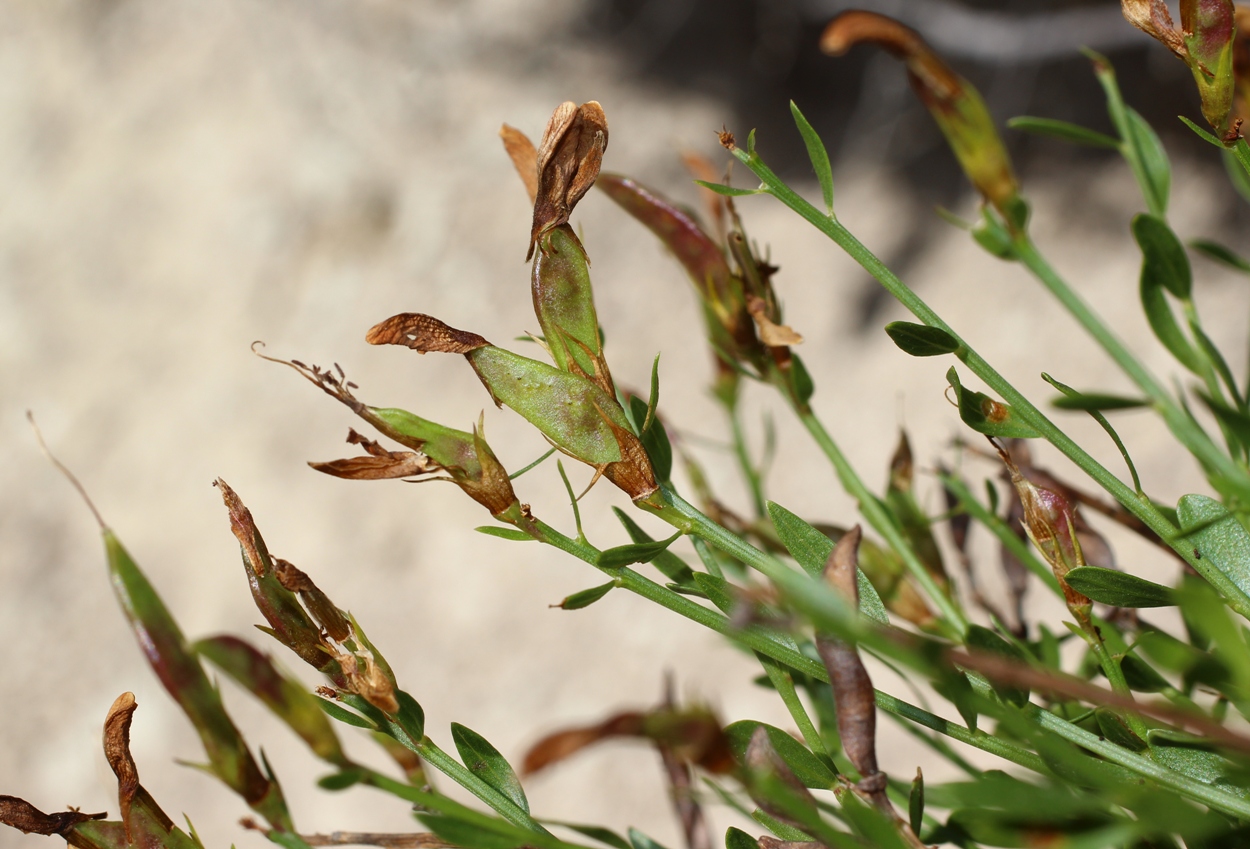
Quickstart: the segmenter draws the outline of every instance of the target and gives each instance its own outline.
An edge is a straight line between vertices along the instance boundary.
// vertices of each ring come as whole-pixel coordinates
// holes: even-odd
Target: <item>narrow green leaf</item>
[[[700,572],[694,572],[693,578],[696,585],[713,604],[723,613],[731,616],[738,607],[738,601],[730,590],[730,584],[722,577]]]
[[[770,741],[780,757],[806,787],[817,789],[828,789],[834,787],[837,781],[837,776],[801,743],[779,728],[753,720],[742,720],[724,728],[730,747],[737,759],[741,762],[752,734],[761,726],[766,729]]]
[[[791,379],[796,397],[801,404],[807,404],[810,400],[814,393],[814,382],[800,357],[792,352],[791,357]]]
[[[1195,319],[1190,321],[1190,329],[1199,349],[1213,367],[1228,391],[1238,411],[1245,413],[1245,405],[1235,379],[1228,364],[1221,351],[1202,329]]]
[[[1202,370],[1201,357],[1184,334],[1176,320],[1164,289],[1153,276],[1147,275],[1144,265],[1139,288],[1142,305],[1149,324],[1158,339],[1186,369],[1197,374]]]
[[[1036,430],[1020,420],[1013,409],[1008,405],[993,399],[983,393],[965,389],[960,382],[956,369],[952,367],[946,374],[947,379],[956,396],[960,416],[962,421],[974,430],[987,435],[1003,438],[1034,438],[1040,436]]]
[[[1243,273],[1250,274],[1250,262],[1223,245],[1211,240],[1198,239],[1188,242],[1189,247],[1207,258]]]
[[[534,539],[530,535],[518,529],[510,527],[488,526],[480,526],[474,529],[480,533],[490,536],[512,541],[531,541]]]
[[[650,561],[652,565],[673,582],[680,584],[689,584],[692,580],[692,570],[681,558],[666,549]],[[648,534],[627,514],[619,508],[613,507],[613,512],[624,527],[634,543],[648,543],[656,541]]]
[[[566,610],[575,610],[587,607],[604,597],[610,591],[616,586],[616,581],[610,581],[603,584],[569,595],[556,607]]]
[[[318,698],[318,705],[322,711],[332,718],[336,720],[355,727],[371,730],[377,730],[377,726],[370,720],[335,703],[323,698]]]
[[[847,794],[842,801],[843,813],[855,833],[863,837],[867,844],[875,849],[911,849],[915,845],[909,843],[904,839],[896,820],[897,814],[891,809],[892,817],[853,794]]]
[[[1130,729],[1124,718],[1115,712],[1107,708],[1100,707],[1095,710],[1094,715],[1102,736],[1120,747],[1136,752],[1140,752],[1148,749],[1148,744]]]
[[[1152,285],[1162,286],[1178,299],[1189,299],[1192,291],[1192,272],[1183,244],[1163,219],[1152,215],[1140,214],[1133,219],[1132,232],[1143,253],[1142,286],[1146,285],[1146,277],[1150,276]]]
[[[1203,140],[1223,151],[1227,150],[1225,145],[1211,133],[1204,129],[1188,118],[1182,115],[1177,118]]]
[[[1158,136],[1142,116],[1130,107],[1125,107],[1127,137],[1126,142],[1133,148],[1140,163],[1140,170],[1137,175],[1149,208],[1152,213],[1159,216],[1165,216],[1169,198],[1171,172],[1167,154]]]
[[[1018,116],[1007,121],[1006,125],[1010,128],[1033,134],[1058,138],[1074,143],[1097,148],[1116,149],[1121,145],[1118,140],[1102,133],[1061,120],[1029,116]]]
[[[393,721],[414,741],[420,741],[424,736],[424,712],[419,703],[408,693],[402,690],[395,690],[395,696],[401,708]],[[381,657],[377,652],[373,651],[376,660]]]
[[[349,788],[359,783],[365,775],[361,771],[353,769],[345,769],[345,770],[324,776],[317,781],[317,785],[323,789],[331,791],[337,791]]]
[[[525,845],[525,839],[511,829],[501,828],[497,830],[485,827],[485,823],[470,822],[445,815],[425,813],[417,813],[415,817],[432,832],[448,843],[461,849],[513,849]],[[501,826],[507,825],[501,822]]]
[[[1170,683],[1164,678],[1149,664],[1130,653],[1123,656],[1119,662],[1127,684],[1131,690],[1139,692],[1160,692],[1171,687]]]
[[[832,173],[828,152],[818,134],[803,115],[794,101],[790,100],[790,107],[794,120],[805,144],[809,158],[822,189],[823,199],[828,213],[832,218],[834,191]]]
[[[705,188],[723,196],[734,197],[746,196],[766,193],[766,190],[761,188],[751,189],[738,188],[721,184],[708,182],[701,180],[694,180],[695,183]]]
[[[1176,604],[1173,592],[1170,588],[1139,577],[1111,569],[1091,566],[1084,566],[1070,570],[1065,578],[1071,587],[1096,602],[1118,607],[1133,608],[1167,607]]]
[[[194,652],[207,659],[256,697],[303,740],[317,757],[340,766],[349,762],[327,717],[318,706],[316,697],[309,693],[301,683],[279,671],[271,658],[237,637],[222,635],[198,641],[191,647]]]
[[[923,824],[923,816],[925,804],[925,791],[923,775],[920,768],[917,768],[917,774],[912,784],[909,796],[909,824],[914,834],[920,835]]]
[[[936,691],[953,704],[968,728],[975,732],[978,726],[979,713],[977,707],[978,697],[967,678],[966,674],[959,670],[952,670],[933,681],[933,686]]]
[[[623,837],[609,829],[604,827],[563,821],[543,820],[544,824],[555,825],[572,830],[615,849],[632,849],[631,845]]]
[[[1106,418],[1098,409],[1087,409],[1086,411],[1104,430],[1115,444],[1126,464],[1131,476],[1135,492],[1139,495],[1144,497],[1144,495],[1136,468],[1122,440]],[[1082,394],[1043,372],[1041,377],[1069,398],[1078,397]]]
[[[915,357],[930,357],[954,353],[960,349],[960,343],[947,332],[939,328],[903,321],[897,321],[886,325],[885,330],[893,342],[906,353]]]
[[[1027,665],[1027,659],[1021,650],[993,631],[980,625],[972,624],[965,637],[968,647],[984,652],[994,654],[1018,664]],[[996,683],[992,683],[993,689],[1003,700],[1020,707],[1028,703],[1029,699],[1028,690]]]
[[[1222,158],[1226,173],[1234,189],[1243,200],[1250,203],[1250,174],[1247,170],[1247,164],[1239,154],[1225,149]]]
[[[1250,415],[1234,409],[1221,400],[1202,390],[1195,390],[1195,393],[1210,411],[1244,448],[1250,447]]]
[[[814,577],[820,577],[835,544],[825,535],[790,511],[780,505],[770,501],[767,505],[768,513],[783,544],[803,569]],[[888,614],[878,592],[860,568],[857,572],[860,612],[869,618],[883,624],[889,624]]]
[[[630,398],[630,412],[641,430],[639,438],[651,461],[654,472],[658,481],[665,483],[670,482],[673,462],[673,453],[667,433],[658,418],[654,418],[646,402],[635,396]],[[642,427],[643,422],[650,420],[648,427]]]
[[[1072,395],[1063,395],[1052,400],[1052,405],[1056,408],[1066,410],[1074,410],[1090,412],[1132,409],[1149,406],[1150,402],[1146,399],[1140,398],[1132,398],[1104,393],[1087,393],[1077,392]]]
[[[683,534],[679,531],[669,538],[653,542],[629,544],[615,547],[602,551],[596,561],[596,565],[605,568],[611,568],[640,563],[650,562],[662,553]]]
[[[519,779],[513,769],[502,755],[483,737],[470,729],[457,723],[451,723],[451,729],[454,743],[464,765],[478,777],[508,798],[524,811],[529,812],[529,804]]]
[[[1198,557],[1212,565],[1245,595],[1250,595],[1250,533],[1223,504],[1207,496],[1192,494],[1181,497],[1177,506],[1177,513],[1183,535],[1194,548]]]
[[[634,849],[667,849],[664,846],[637,829],[630,827],[627,832],[629,840]]]

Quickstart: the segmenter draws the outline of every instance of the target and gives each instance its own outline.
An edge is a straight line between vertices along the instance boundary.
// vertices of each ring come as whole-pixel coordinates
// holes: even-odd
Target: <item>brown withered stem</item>
[[[657,746],[669,785],[669,795],[682,827],[687,849],[712,849],[711,835],[693,786],[693,771],[688,761],[684,760],[666,743],[657,740]],[[672,675],[667,675],[665,682],[665,693],[663,707],[671,711],[677,710]]]
[[[579,106],[570,101],[560,104],[549,119],[536,153],[537,176],[532,229],[526,260],[532,257],[534,248],[547,232],[568,221],[574,207],[593,185],[602,165],[602,159],[608,143],[608,130],[606,117],[599,103],[593,100]]]
[[[134,841],[131,825],[131,808],[135,795],[140,789],[138,771],[129,749],[129,733],[133,714],[137,707],[133,693],[127,692],[119,696],[110,708],[104,725],[103,744],[106,759],[117,778],[120,816],[125,826],[128,840]]]

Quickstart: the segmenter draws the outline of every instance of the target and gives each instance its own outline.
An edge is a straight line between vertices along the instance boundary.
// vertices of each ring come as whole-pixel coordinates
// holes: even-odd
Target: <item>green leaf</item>
[[[207,659],[256,697],[303,740],[317,757],[340,766],[349,762],[327,717],[318,706],[317,699],[301,683],[279,671],[271,658],[240,639],[232,636],[222,635],[198,641],[192,647],[194,652]]]
[[[634,849],[667,849],[664,846],[637,829],[630,827],[627,832],[629,840]]]
[[[1021,665],[1027,665],[1028,660],[1020,649],[993,631],[980,625],[972,624],[965,637],[968,647],[984,652],[994,654]],[[1030,695],[1026,689],[991,682],[994,691],[1005,701],[1020,707],[1028,703]]]
[[[737,599],[730,591],[728,582],[723,578],[701,572],[694,572],[693,578],[696,585],[711,602],[723,613],[731,616],[738,606]]]
[[[792,352],[791,357],[791,380],[795,395],[800,404],[807,404],[813,396],[815,387],[812,379],[801,358]]]
[[[1244,594],[1250,595],[1250,534],[1230,511],[1219,502],[1206,496],[1191,494],[1182,497],[1177,504],[1177,513],[1183,535],[1196,550],[1196,555],[1211,564]]]
[[[1149,209],[1155,215],[1162,216],[1166,213],[1170,190],[1170,166],[1166,152],[1158,136],[1142,116],[1130,107],[1125,107],[1126,125],[1126,142],[1134,151],[1140,167],[1135,170]]]
[[[673,456],[671,445],[666,430],[654,413],[654,404],[659,395],[653,392],[651,406],[635,396],[630,399],[630,412],[641,430],[639,437],[647,453],[658,481],[666,484],[671,479]],[[653,378],[653,386],[658,392],[658,384]]]
[[[414,742],[419,741],[424,737],[424,712],[420,705],[410,694],[405,691],[396,689],[395,694],[400,709],[393,722],[400,727]],[[375,659],[380,657],[374,650]]]
[[[323,789],[331,791],[343,790],[358,784],[365,775],[359,770],[349,769],[324,776],[317,781],[317,785]]]
[[[832,173],[828,152],[818,134],[803,115],[794,101],[790,100],[790,108],[796,125],[803,139],[814,170],[822,189],[823,199],[828,213],[832,218],[834,191]]]
[[[572,830],[615,849],[632,849],[631,845],[622,837],[608,828],[598,826],[560,821],[544,820],[546,824],[555,825]]]
[[[1195,319],[1191,319],[1190,328],[1199,349],[1211,364],[1224,384],[1238,411],[1244,413],[1246,408],[1238,386],[1230,368],[1221,351],[1202,329]]]
[[[1107,708],[1100,707],[1095,710],[1094,715],[1102,736],[1116,745],[1134,752],[1140,752],[1148,749],[1148,744],[1132,731],[1122,716]]]
[[[479,533],[512,541],[532,541],[533,537],[518,529],[510,527],[488,526],[480,526],[474,529]]]
[[[725,727],[725,733],[734,756],[741,762],[752,735],[758,727],[764,727],[772,744],[778,755],[806,787],[817,789],[829,789],[835,786],[837,779],[835,774],[801,743],[779,728],[753,720],[742,720]]]
[[[725,849],[759,849],[759,845],[756,839],[739,829],[731,827],[727,829],[725,840]]]
[[[692,570],[681,558],[666,549],[650,561],[652,565],[673,582],[680,584],[689,584],[692,580]],[[648,534],[627,514],[619,508],[613,507],[613,512],[624,527],[634,543],[648,543],[656,541]]]
[[[1225,150],[1222,157],[1225,170],[1234,189],[1243,200],[1250,203],[1250,177],[1240,157],[1232,151]]]
[[[1104,393],[1085,393],[1077,392],[1076,394],[1059,396],[1051,402],[1054,407],[1065,410],[1075,410],[1091,412],[1098,411],[1132,409],[1147,406],[1151,403],[1147,399],[1137,398],[1131,398]]]
[[[1078,144],[1097,148],[1116,149],[1120,148],[1120,142],[1115,138],[1087,128],[1061,120],[1029,116],[1018,116],[1007,121],[1006,125],[1010,128],[1033,134],[1057,138]]]
[[[923,824],[923,816],[925,804],[925,792],[923,774],[918,767],[916,776],[912,783],[909,798],[909,824],[914,834],[920,835]]]
[[[1202,390],[1198,389],[1194,392],[1222,425],[1228,429],[1243,447],[1250,447],[1250,416],[1229,406],[1223,401]]]
[[[744,189],[695,179],[695,183],[717,194],[730,197],[736,197],[753,195],[767,193],[765,189],[760,188],[752,189]]]
[[[465,726],[452,722],[451,729],[454,743],[464,765],[479,778],[511,800],[525,812],[529,813],[529,804],[516,773],[503,756],[483,737]]]
[[[1223,245],[1211,240],[1196,239],[1188,243],[1190,248],[1205,257],[1235,270],[1250,274],[1250,262]]]
[[[1203,369],[1200,356],[1183,332],[1176,320],[1164,289],[1155,276],[1147,274],[1144,264],[1139,287],[1142,306],[1148,321],[1157,338],[1185,368],[1197,374]]]
[[[1164,678],[1149,664],[1130,653],[1123,656],[1119,662],[1127,684],[1131,690],[1139,692],[1160,692],[1171,687],[1170,683]]]
[[[683,534],[679,531],[672,536],[663,540],[651,542],[629,544],[615,547],[602,551],[596,560],[596,565],[602,568],[614,568],[633,564],[650,562],[662,553]]]
[[[1091,566],[1073,568],[1064,578],[1071,587],[1096,602],[1124,608],[1144,608],[1167,607],[1175,604],[1173,592],[1170,588],[1139,577],[1111,569]]]
[[[417,813],[415,817],[432,832],[446,842],[462,849],[514,849],[525,844],[525,839],[510,829],[493,830],[478,824],[438,814]]]
[[[602,598],[617,585],[615,581],[610,581],[603,584],[569,595],[557,606],[565,610],[575,610],[587,607]]]
[[[1250,789],[1245,786],[1244,777],[1229,760],[1211,749],[1201,740],[1185,735],[1179,735],[1164,729],[1155,729],[1148,733],[1152,758],[1167,767],[1204,784],[1215,786],[1245,798],[1250,798]]]
[[[825,564],[835,544],[818,530],[782,506],[770,501],[767,505],[767,510],[782,543],[803,569],[810,575],[818,578],[822,576]],[[882,624],[889,624],[888,614],[878,592],[860,569],[857,573],[857,584],[859,595],[859,610],[865,616]]]
[[[1225,145],[1211,133],[1204,129],[1188,118],[1184,116],[1177,116],[1181,121],[1203,140],[1223,151],[1227,150]]]
[[[377,730],[377,726],[370,720],[331,701],[318,697],[318,705],[322,711],[332,718],[336,720],[355,727],[371,730]]]
[[[906,353],[915,357],[930,357],[954,353],[960,349],[960,343],[947,332],[939,328],[903,321],[897,321],[886,325],[885,330],[893,342]]]
[[[960,382],[956,369],[952,366],[946,374],[948,382],[955,393],[961,420],[971,428],[981,433],[1002,438],[1034,438],[1040,436],[1036,430],[1019,419],[1014,410],[1008,405],[993,399],[983,393],[965,389]]]
[[[1001,219],[991,213],[988,208],[983,208],[980,219],[971,229],[971,234],[974,240],[991,255],[1005,261],[1017,261],[1018,255],[1012,233],[1005,227]]]
[[[602,357],[601,340],[587,258],[583,247],[570,227],[563,225],[548,231],[541,250],[534,252],[531,279],[532,300],[546,346],[560,371],[580,371],[586,374],[595,374],[595,361]]]
[[[1147,276],[1151,277],[1151,284],[1164,287],[1176,298],[1184,300],[1190,298],[1192,291],[1192,271],[1182,243],[1165,221],[1153,215],[1139,214],[1132,221],[1132,232],[1143,253],[1142,286],[1146,285]]]

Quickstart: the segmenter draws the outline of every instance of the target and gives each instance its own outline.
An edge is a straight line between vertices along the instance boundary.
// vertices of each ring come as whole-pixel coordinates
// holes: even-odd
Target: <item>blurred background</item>
[[[6,647],[0,712],[0,793],[21,795],[48,812],[69,805],[116,814],[116,786],[99,749],[102,718],[119,692],[137,694],[133,749],[144,783],[171,814],[187,813],[208,846],[264,844],[236,824],[248,810],[215,780],[173,762],[203,757],[192,732],[145,666],[108,587],[101,543],[90,513],[39,452],[24,415],[28,409],[190,634],[245,633],[292,668],[296,661],[260,634],[214,478],[224,477],[250,507],[272,550],[303,569],[360,621],[426,710],[428,734],[449,749],[451,720],[478,730],[514,762],[543,732],[658,702],[666,670],[683,698],[709,702],[727,722],[750,717],[790,726],[777,700],[749,683],[759,666],[708,633],[621,592],[582,612],[548,608],[601,578],[582,563],[471,532],[489,517],[450,486],[343,482],[309,471],[305,462],[348,456],[349,412],[248,349],[259,338],[271,355],[342,366],[368,403],[399,406],[463,429],[490,403],[461,359],[366,346],[363,331],[396,311],[423,311],[502,343],[535,328],[527,287],[528,202],[496,135],[505,120],[536,137],[559,101],[599,99],[612,127],[605,169],[626,172],[688,204],[699,200],[678,155],[689,149],[723,162],[714,131],[756,129],[760,154],[805,193],[818,193],[786,104],[797,101],[834,156],[838,216],[1025,392],[1044,400],[1043,369],[1073,386],[1128,393],[1129,385],[1019,269],[991,259],[933,209],[977,214],[952,157],[894,61],[865,47],[831,60],[814,47],[838,0],[216,0],[12,0],[0,5],[0,637]],[[1117,3],[878,0],[873,6],[918,28],[981,90],[996,117],[1041,114],[1111,131],[1082,44],[1112,56],[1128,101],[1157,126],[1174,160],[1172,218],[1182,237],[1213,236],[1235,246],[1247,217],[1211,152],[1174,119],[1199,114],[1188,70],[1121,19]],[[900,427],[913,437],[922,503],[938,514],[941,498],[926,470],[945,458],[961,425],[943,396],[945,363],[907,358],[879,330],[903,311],[819,234],[766,198],[740,202],[749,232],[782,268],[775,281],[817,384],[816,407],[866,480],[882,485]],[[612,371],[621,385],[645,387],[653,356],[662,353],[663,410],[731,506],[747,507],[724,452],[725,428],[705,388],[712,372],[686,278],[643,229],[593,192],[574,216],[591,256]],[[1158,374],[1179,376],[1140,316],[1130,219],[1142,206],[1127,168],[1112,155],[1008,133],[1043,250]],[[643,745],[608,744],[526,784],[540,815],[640,829],[677,846],[657,758]],[[225,683],[235,720],[274,763],[302,831],[415,829],[404,806],[362,788],[332,795],[311,787],[323,771],[263,709]],[[748,392],[748,427],[757,448],[769,416],[780,440],[769,495],[809,519],[851,524],[855,509],[805,435],[766,392]],[[1196,470],[1174,463],[1161,424],[1130,413],[1116,421],[1152,495],[1166,502],[1206,487]],[[1246,343],[1245,283],[1199,263],[1197,298],[1210,334],[1240,363]],[[513,413],[486,409],[490,443],[512,470],[541,455],[546,444]],[[571,530],[568,502],[551,463],[519,480],[518,492],[546,522]],[[626,541],[607,508],[624,502],[603,483],[582,500],[588,536],[603,548]],[[1122,563],[1151,578],[1170,579],[1169,567],[1138,542],[1109,533]],[[883,721],[883,767],[912,775],[916,746]],[[1061,420],[1113,469],[1121,462],[1097,428],[1070,414]],[[995,547],[979,539],[977,566],[995,587]],[[38,847],[47,839],[3,830],[0,847]],[[365,740],[348,740],[354,755],[382,764]],[[968,461],[970,477],[991,476],[993,467]],[[1039,448],[1042,462],[1065,474],[1061,459]],[[717,831],[733,820],[711,808]],[[591,473],[570,470],[579,490]]]

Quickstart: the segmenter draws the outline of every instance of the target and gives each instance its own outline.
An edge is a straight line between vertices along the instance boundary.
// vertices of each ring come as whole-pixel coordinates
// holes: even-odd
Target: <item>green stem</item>
[[[757,656],[765,670],[771,683],[777,691],[808,746],[817,757],[827,766],[835,767],[823,740],[801,701],[789,669],[761,652],[756,652]]]
[[[1190,418],[1167,390],[1150,373],[1045,260],[1025,234],[1015,241],[1016,252],[1021,261],[1099,344],[1124,372],[1149,398],[1179,442],[1211,469],[1215,469],[1241,490],[1244,498],[1250,497],[1250,474],[1224,452]]]
[[[1124,676],[1120,663],[1111,655],[1097,628],[1091,626],[1086,632],[1093,650],[1108,681],[1113,692],[1131,700],[1133,696]],[[1143,742],[1147,740],[1147,728],[1140,715],[1133,711],[1124,711],[1124,717],[1130,728]]]
[[[550,834],[547,830],[512,800],[484,781],[436,745],[427,735],[416,746],[416,752],[429,764],[443,773],[498,812],[507,822],[524,829],[542,834]]]
[[[742,474],[750,492],[754,513],[757,518],[765,515],[765,500],[762,482],[758,472],[751,460],[743,431],[737,406],[736,405],[728,409],[734,452]]]
[[[1213,585],[1235,610],[1250,619],[1250,597],[1210,563],[1194,557],[1192,547],[1177,537],[1176,527],[1147,500],[1141,498],[1067,436],[971,348],[922,300],[841,224],[818,210],[782,182],[757,156],[738,149],[734,154],[759,177],[767,191],[826,235],[861,265],[893,296],[925,324],[948,332],[961,345],[955,356],[1014,408],[1021,419],[1036,430],[1162,539],[1181,557]],[[1221,459],[1217,469],[1232,466],[1233,478],[1250,494],[1250,476],[1205,439],[1204,457],[1213,450]],[[1190,434],[1192,423],[1177,421],[1175,425]],[[1135,371],[1145,372],[1134,363]]]
[[[801,673],[826,683],[830,679],[824,665],[804,655],[774,632],[755,626],[737,629],[724,616],[659,585],[627,567],[596,567],[620,581],[622,587],[636,593]],[[1027,709],[1041,726],[1093,752],[1226,813],[1250,818],[1250,802],[1188,778],[1103,740],[1034,705]],[[1013,743],[949,721],[921,708],[878,690],[874,692],[877,706],[884,711],[1031,770],[1045,774],[1050,772],[1039,756]],[[540,539],[595,566],[599,551],[593,547],[569,538],[536,520],[533,526]],[[793,586],[794,578],[806,579],[771,558],[785,574],[778,574],[783,587]],[[738,546],[729,547],[727,539],[725,550],[735,553],[744,546],[762,557],[770,557],[738,540]],[[686,503],[672,495],[681,505]],[[721,529],[729,537],[737,538]]]
[[[900,556],[911,575],[941,612],[943,624],[955,633],[947,634],[961,641],[969,625],[967,618],[957,604],[938,585],[901,532],[887,510],[863,482],[818,418],[808,409],[802,409],[796,406],[796,412],[818,445],[832,463],[844,489],[856,499],[860,510],[870,524]]]

